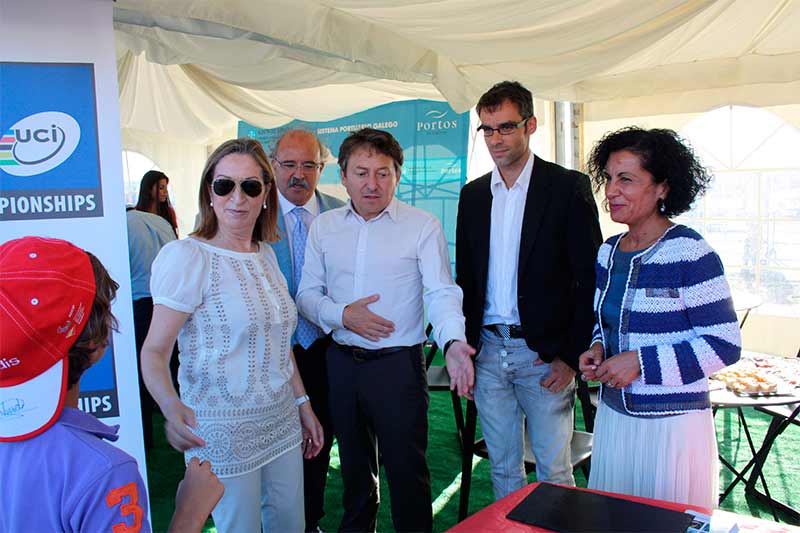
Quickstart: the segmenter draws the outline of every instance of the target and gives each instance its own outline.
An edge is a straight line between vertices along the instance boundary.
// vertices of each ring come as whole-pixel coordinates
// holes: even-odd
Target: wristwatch
[[[444,357],[445,356],[450,347],[457,339],[451,339],[444,344],[443,353],[442,351]]]
[[[301,405],[306,402],[310,401],[309,395],[305,394],[295,398],[295,405],[299,407]]]

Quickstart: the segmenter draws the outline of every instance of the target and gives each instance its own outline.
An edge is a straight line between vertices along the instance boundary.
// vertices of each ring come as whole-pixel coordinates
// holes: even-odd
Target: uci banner
[[[111,2],[92,0],[29,0],[22,2],[1,0],[0,33],[5,37],[0,65],[0,243],[30,234],[67,240],[97,256],[120,286],[112,310],[119,324],[102,359],[81,377],[79,408],[120,427],[118,446],[135,457],[146,481],[133,324],[122,169],[117,76]]]
[[[0,62],[0,208],[0,220],[20,220],[89,217],[101,217],[103,213],[96,116],[94,66],[88,64],[16,63]]]
[[[4,132],[0,142],[0,220],[62,219],[103,216],[101,178],[98,146],[94,64],[20,63],[0,62],[0,126]],[[120,416],[114,366],[113,341],[101,361],[86,372],[81,381],[80,408],[101,418]],[[52,90],[57,86],[64,90]]]
[[[396,194],[399,199],[435,214],[442,222],[449,245],[451,261],[454,257],[455,229],[459,193],[466,180],[467,168],[469,113],[456,113],[446,102],[426,100],[411,100],[382,105],[335,120],[324,122],[293,121],[278,128],[262,129],[240,121],[238,134],[259,140],[269,155],[277,139],[288,129],[302,129],[315,133],[331,151],[333,158],[327,161],[319,182],[322,186],[340,184],[339,169],[335,162],[341,142],[352,132],[367,127],[389,131],[404,149],[404,164]],[[340,197],[345,194],[342,188]]]

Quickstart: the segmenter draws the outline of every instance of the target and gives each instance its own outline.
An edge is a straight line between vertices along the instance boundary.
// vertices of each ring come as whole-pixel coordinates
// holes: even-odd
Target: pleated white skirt
[[[711,409],[662,418],[639,418],[619,413],[602,403],[598,407],[595,425],[589,488],[700,506],[712,509],[717,506],[718,492],[718,452],[713,417]]]

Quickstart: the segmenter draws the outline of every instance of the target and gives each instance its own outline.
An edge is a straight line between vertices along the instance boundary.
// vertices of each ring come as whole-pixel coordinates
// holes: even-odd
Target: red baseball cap
[[[64,240],[38,237],[25,237],[0,244],[0,441],[14,441],[28,439],[45,431],[57,420],[62,410],[67,388],[68,352],[83,331],[91,310],[96,290],[94,275],[89,257],[83,250]]]

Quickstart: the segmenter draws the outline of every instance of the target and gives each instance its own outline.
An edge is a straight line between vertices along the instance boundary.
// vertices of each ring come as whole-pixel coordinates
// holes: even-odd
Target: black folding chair
[[[449,392],[451,397],[455,422],[457,436],[459,447],[463,449],[463,442],[462,437],[464,429],[464,417],[461,400],[456,391],[450,391],[450,378],[445,365],[431,365],[439,349],[437,343],[433,340],[427,340],[426,345],[427,352],[426,359],[427,382],[429,391],[437,392]],[[433,326],[429,324],[426,329],[426,335],[430,336]]]
[[[800,512],[786,504],[775,499],[770,495],[768,487],[764,483],[764,492],[759,491],[757,487],[757,481],[769,454],[777,438],[791,425],[800,426],[800,403],[787,405],[755,407],[755,409],[772,417],[770,424],[765,435],[764,440],[755,457],[755,465],[746,484],[746,492],[769,504],[773,511],[777,508],[784,512],[796,522],[800,522]],[[795,357],[800,358],[800,349]]]

